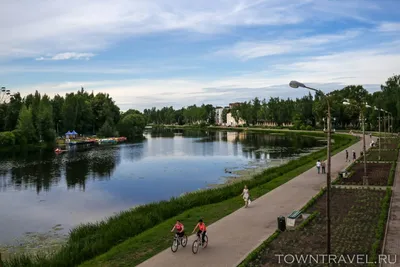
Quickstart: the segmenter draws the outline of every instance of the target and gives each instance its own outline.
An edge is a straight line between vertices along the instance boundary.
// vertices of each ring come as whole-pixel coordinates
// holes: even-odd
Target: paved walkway
[[[190,236],[187,247],[179,250],[173,254],[169,248],[139,265],[141,267],[174,267],[178,266],[207,267],[231,267],[236,266],[251,252],[270,236],[274,233],[277,228],[277,216],[288,216],[292,211],[301,209],[313,196],[317,194],[326,183],[326,175],[316,173],[316,168],[312,168],[270,192],[258,198],[246,209],[242,208],[214,223],[207,228],[209,239],[209,245],[205,250],[200,249],[197,255],[192,254],[191,245],[196,236]],[[343,170],[349,163],[345,161],[345,150],[332,157],[331,162],[331,168],[332,178],[336,178],[339,172]],[[358,156],[362,150],[362,140],[348,148],[349,158],[353,157],[351,153],[354,148]],[[370,143],[369,136],[366,136],[366,144]],[[208,223],[206,217],[204,222]]]
[[[393,262],[395,261],[395,254],[397,258],[396,260],[396,264],[383,264],[380,266],[400,266],[400,156],[399,156],[397,164],[394,184],[392,189],[393,189],[390,212],[389,216],[388,231],[386,235],[386,241],[384,245],[384,249],[383,254],[386,255],[394,255],[387,259]]]

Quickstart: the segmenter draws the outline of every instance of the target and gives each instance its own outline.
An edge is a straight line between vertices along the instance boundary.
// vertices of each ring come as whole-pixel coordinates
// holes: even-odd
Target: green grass
[[[326,154],[324,148],[322,150],[292,161],[287,164],[269,169],[249,180],[235,183],[231,185],[218,188],[191,193],[186,196],[156,203],[151,203],[123,212],[104,221],[81,225],[73,229],[66,245],[57,253],[50,258],[37,261],[32,261],[24,265],[19,265],[15,263],[6,263],[4,267],[25,266],[76,266],[85,261],[107,252],[98,258],[103,259],[112,259],[114,254],[119,254],[120,261],[123,267],[123,258],[129,258],[129,262],[141,262],[169,246],[172,237],[169,233],[171,226],[177,217],[184,220],[186,227],[191,228],[200,216],[206,218],[208,223],[215,221],[227,215],[241,207],[242,202],[239,196],[244,185],[247,184],[255,197],[260,196],[270,191],[310,168],[314,165],[316,159],[323,159]],[[335,135],[334,152],[338,152],[352,143],[356,142],[357,138],[346,135]],[[97,258],[93,263],[96,265]],[[126,253],[126,257],[121,256]]]
[[[230,214],[243,206],[243,202],[241,197],[237,196],[219,203],[195,208],[185,212],[160,224],[153,228],[148,230],[137,236],[129,239],[121,244],[114,247],[106,253],[96,258],[81,265],[81,267],[96,266],[134,266],[155,255],[171,245],[172,235],[168,232],[177,219],[183,220],[185,224],[185,228],[191,231],[196,224],[198,219],[202,217],[207,219],[208,224],[212,223]],[[274,189],[314,166],[314,159],[309,162],[272,180],[251,189],[253,199],[257,198]],[[343,147],[335,149],[334,153],[341,151]],[[321,154],[322,151],[314,153]],[[314,158],[321,158],[321,156],[317,156]],[[322,152],[325,155],[325,148]]]

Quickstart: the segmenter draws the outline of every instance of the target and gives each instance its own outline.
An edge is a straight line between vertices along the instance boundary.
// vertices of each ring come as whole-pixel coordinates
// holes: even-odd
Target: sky
[[[52,96],[76,91],[83,87],[88,91],[108,93],[122,110],[169,106],[179,107],[203,103],[224,106],[231,102],[250,100],[255,97],[264,98],[276,97],[289,98],[300,97],[309,93],[304,89],[292,89],[287,84],[293,79],[326,92],[352,84],[359,84],[371,91],[377,91],[387,78],[400,72],[400,35],[399,0],[206,0],[198,1],[176,0],[68,0],[14,1],[6,0],[0,3],[0,85],[24,95],[38,91]]]

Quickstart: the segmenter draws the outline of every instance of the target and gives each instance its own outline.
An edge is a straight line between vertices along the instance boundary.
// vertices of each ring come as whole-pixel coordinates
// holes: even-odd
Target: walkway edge
[[[391,216],[393,214],[391,214],[394,196],[393,191],[393,189],[396,185],[398,178],[398,174],[396,171],[393,184],[391,188],[392,189],[392,193],[389,207],[388,212],[387,220],[386,225],[384,238],[381,251],[382,254],[385,254],[385,250],[386,246],[388,233]],[[400,161],[400,153],[398,154],[397,165],[399,165]],[[384,263],[380,262],[378,267],[382,267]],[[396,170],[398,167],[399,166],[396,166]]]
[[[248,256],[254,251],[258,248],[275,233],[275,231],[269,235],[266,239],[262,241],[258,244],[252,247],[251,251],[245,255],[237,262],[235,264],[233,267],[237,267],[238,266],[244,261],[245,261]],[[309,201],[320,193],[321,192],[319,192],[314,195],[302,205],[302,209],[307,205]],[[340,177],[337,174],[333,180],[331,176],[331,187],[335,186],[332,183]],[[355,162],[349,162],[349,163],[346,167],[346,169],[350,167]],[[349,146],[338,152],[339,153],[344,150],[353,145],[354,144],[350,144]],[[326,185],[323,185],[320,190],[326,189]],[[356,162],[362,157],[360,156],[357,160],[356,158]],[[367,150],[368,151],[370,148],[367,149]]]

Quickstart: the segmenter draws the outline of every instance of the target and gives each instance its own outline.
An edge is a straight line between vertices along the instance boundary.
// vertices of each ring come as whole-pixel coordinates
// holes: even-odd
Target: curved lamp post
[[[289,86],[293,88],[297,88],[302,87],[322,94],[326,100],[327,106],[327,169],[326,178],[327,196],[326,200],[327,216],[327,254],[330,255],[331,249],[331,216],[330,212],[331,212],[330,208],[331,178],[331,112],[329,100],[328,96],[324,93],[321,90],[309,87],[304,84],[297,81],[290,81]]]
[[[360,112],[362,124],[363,138],[363,160],[364,170],[363,183],[364,185],[368,185],[368,179],[366,163],[366,152],[365,133],[365,116],[364,111],[365,113],[365,108],[371,108],[371,106],[366,103],[364,103],[364,108],[362,107],[360,108],[361,112]],[[344,99],[346,100],[342,103],[345,105],[350,105],[357,106],[356,104],[352,104],[349,99]]]

